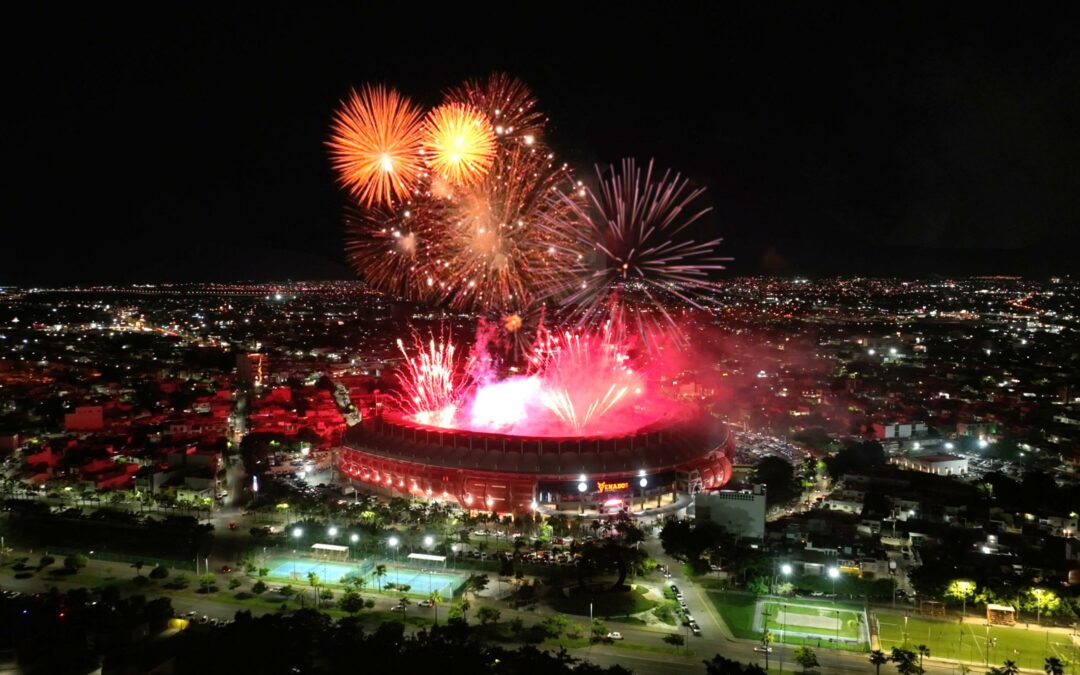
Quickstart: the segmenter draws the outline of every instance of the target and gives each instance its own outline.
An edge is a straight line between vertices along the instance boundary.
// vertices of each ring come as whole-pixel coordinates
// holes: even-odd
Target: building
[[[103,406],[99,405],[91,406],[77,406],[74,412],[65,414],[64,419],[64,426],[66,431],[94,431],[103,429],[104,425]]]
[[[947,454],[931,454],[929,455],[894,457],[891,462],[905,469],[948,476],[963,475],[968,474],[968,458]]]
[[[907,438],[923,436],[927,434],[927,425],[923,422],[916,422],[912,423],[895,423],[885,424],[875,423],[871,425],[874,438],[880,440]]]
[[[695,495],[695,516],[698,521],[708,520],[721,526],[728,532],[736,536],[763,540],[765,532],[766,492],[764,485],[755,485],[751,487],[741,487],[700,492]]]
[[[547,510],[620,510],[638,502],[693,493],[721,487],[730,480],[735,449],[734,436],[720,423],[703,424],[700,419],[665,423],[618,437],[538,437],[480,432],[424,426],[392,414],[368,418],[347,431],[335,459],[338,470],[348,478],[392,493],[457,501],[463,508],[500,513],[522,513],[541,508]]]

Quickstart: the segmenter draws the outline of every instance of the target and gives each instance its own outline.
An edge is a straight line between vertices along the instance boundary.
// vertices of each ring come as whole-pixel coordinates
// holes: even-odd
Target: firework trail
[[[333,121],[331,138],[328,142],[339,179],[363,206],[390,205],[396,201],[407,199],[419,180],[423,170],[421,147],[423,114],[420,108],[391,88],[375,84],[353,92],[337,112]]]
[[[476,185],[488,172],[495,158],[495,134],[490,122],[485,114],[472,106],[460,103],[447,103],[431,111],[424,120],[423,146],[424,156],[428,166],[435,174],[444,178],[451,184],[457,186]]]
[[[540,145],[546,120],[543,114],[538,108],[538,101],[526,85],[518,79],[504,73],[493,73],[483,80],[470,80],[449,90],[445,96],[448,101],[467,104],[485,113],[492,122],[497,140],[501,143],[523,144],[528,146]]]

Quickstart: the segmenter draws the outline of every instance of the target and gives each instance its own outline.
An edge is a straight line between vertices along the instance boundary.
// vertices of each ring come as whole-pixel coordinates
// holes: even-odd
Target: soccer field
[[[930,648],[931,656],[962,660],[1000,666],[1004,660],[1013,660],[1022,668],[1042,669],[1045,657],[1056,656],[1065,661],[1074,662],[1080,656],[1067,635],[1034,628],[991,626],[988,633],[984,625],[951,621],[909,617],[907,621],[907,642],[909,648],[922,644]],[[875,618],[879,627],[879,637],[882,650],[888,652],[895,646],[900,647],[904,645],[905,620],[902,615],[878,613]],[[992,643],[987,654],[987,635]]]
[[[833,642],[843,642],[856,643],[869,641],[863,611],[837,606],[804,603],[794,599],[794,601],[759,601],[755,616],[755,630],[767,629],[775,634],[778,639],[782,636],[804,638]]]

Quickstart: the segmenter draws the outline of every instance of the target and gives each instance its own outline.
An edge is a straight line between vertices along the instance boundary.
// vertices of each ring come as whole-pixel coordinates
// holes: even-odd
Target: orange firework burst
[[[503,317],[503,323],[506,331],[512,333],[518,331],[522,326],[522,319],[520,315],[515,313]]]
[[[447,91],[446,96],[448,101],[471,105],[487,114],[491,120],[498,140],[504,143],[508,141],[519,142],[529,146],[540,143],[544,125],[546,121],[542,112],[537,107],[537,100],[527,86],[518,79],[504,73],[493,73],[483,80],[470,80]]]
[[[542,217],[546,223],[571,213],[558,188],[572,184],[569,168],[555,162],[551,154],[522,146],[499,151],[490,172],[478,186],[464,190],[450,203],[446,234],[434,298],[456,309],[481,308],[492,310],[516,310],[531,304],[538,285],[546,286],[550,275],[558,275],[561,271],[551,263],[555,253],[547,243],[547,231],[538,225]]]
[[[333,124],[333,133],[329,143],[340,180],[364,206],[391,204],[408,198],[423,171],[421,144],[423,126],[421,109],[396,91],[386,86],[364,86],[359,92],[354,91],[337,112]]]
[[[428,165],[434,172],[446,178],[450,183],[460,186],[474,185],[481,181],[488,172],[494,160],[495,144],[495,134],[489,121],[484,113],[469,105],[458,103],[447,103],[433,110],[428,114],[424,127],[424,150]]]

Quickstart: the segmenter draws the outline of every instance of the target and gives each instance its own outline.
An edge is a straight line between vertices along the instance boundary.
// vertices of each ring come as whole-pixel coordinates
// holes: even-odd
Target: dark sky
[[[358,2],[304,10],[309,3],[206,3],[152,4],[154,13],[105,10],[106,3],[34,16],[7,16],[3,44],[5,193],[0,248],[0,284],[348,277],[341,249],[340,213],[345,199],[334,183],[323,144],[334,107],[351,86],[370,81],[390,82],[424,103],[436,103],[445,86],[501,68],[531,83],[552,121],[551,137],[558,153],[583,169],[626,156],[654,157],[707,186],[733,273],[844,274],[1074,273],[1080,234],[1080,15],[1066,3],[1017,3],[1009,10],[949,3],[603,3],[603,17],[590,17],[589,2],[514,11],[515,3],[455,3],[461,12],[428,16],[418,3],[389,2],[396,14]]]

